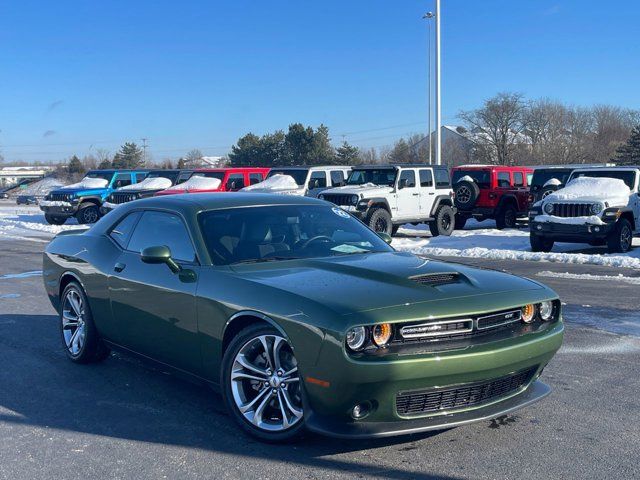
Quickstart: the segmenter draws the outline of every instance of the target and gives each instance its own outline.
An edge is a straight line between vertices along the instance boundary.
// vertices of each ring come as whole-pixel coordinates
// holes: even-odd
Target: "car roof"
[[[195,172],[217,172],[238,171],[260,171],[269,170],[269,167],[220,167],[218,168],[199,168],[192,170]]]
[[[272,167],[273,170],[279,170],[283,171],[290,170],[301,170],[301,169],[314,171],[317,170],[338,170],[351,169],[351,166],[330,165],[324,166],[306,166],[303,165],[299,166],[290,166],[276,167]]]
[[[443,169],[443,170],[447,169],[447,165],[437,165],[421,163],[400,163],[398,164],[379,164],[357,165],[353,167],[354,170],[373,169],[388,169],[411,168],[426,168]]]
[[[636,171],[640,169],[640,166],[619,166],[617,167],[598,167],[578,168],[574,169],[574,172],[591,171],[601,172],[604,171]]]

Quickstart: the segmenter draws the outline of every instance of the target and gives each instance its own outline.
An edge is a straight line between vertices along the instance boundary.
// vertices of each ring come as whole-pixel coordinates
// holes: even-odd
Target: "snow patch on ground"
[[[48,224],[44,218],[44,215],[37,206],[20,206],[12,205],[6,201],[0,204],[0,240],[5,239],[23,239],[37,241],[47,241],[61,231],[78,228],[78,224],[75,218],[70,218],[65,225],[57,226]]]
[[[602,281],[612,281],[637,285],[640,285],[640,277],[627,277],[620,274],[616,276],[608,275],[577,274],[546,271],[537,272],[537,276],[544,277],[559,278],[563,278],[579,280]]]

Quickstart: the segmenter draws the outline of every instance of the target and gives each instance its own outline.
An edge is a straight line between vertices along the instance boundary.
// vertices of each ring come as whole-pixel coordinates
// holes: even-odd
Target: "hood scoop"
[[[456,272],[443,272],[439,273],[432,273],[420,275],[409,277],[409,279],[417,283],[434,287],[449,284],[458,283],[460,280],[460,274]]]

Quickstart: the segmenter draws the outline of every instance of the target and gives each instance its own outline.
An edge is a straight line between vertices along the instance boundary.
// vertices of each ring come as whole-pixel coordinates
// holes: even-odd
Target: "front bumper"
[[[332,436],[357,438],[389,436],[443,429],[497,417],[532,404],[547,395],[551,389],[538,380],[539,375],[561,345],[565,328],[561,320],[538,332],[480,345],[472,345],[455,350],[421,354],[397,355],[388,360],[384,357],[378,358],[355,359],[337,351],[344,348],[334,342],[325,342],[315,367],[305,371],[306,423],[309,430]],[[533,369],[533,373],[527,382],[520,387],[490,399],[467,406],[401,415],[398,413],[397,400],[398,393],[446,390],[465,387],[480,382],[489,382],[527,369]],[[363,403],[372,406],[370,413],[357,421],[350,415],[354,406]],[[324,385],[309,381],[309,377],[327,381]]]
[[[603,225],[585,224],[576,225],[572,224],[565,224],[550,222],[537,222],[530,219],[530,234],[542,236],[555,241],[581,243],[587,243],[594,240],[605,239],[615,227],[615,222],[602,224]]]
[[[69,202],[55,201],[48,201],[42,200],[39,204],[40,209],[46,214],[47,214],[59,217],[72,217],[77,213],[79,204]]]

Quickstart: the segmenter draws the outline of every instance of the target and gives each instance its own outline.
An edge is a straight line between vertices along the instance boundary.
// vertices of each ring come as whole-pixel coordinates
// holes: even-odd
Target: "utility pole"
[[[147,166],[146,163],[146,158],[147,138],[142,138],[143,146],[143,162],[145,167]]]
[[[435,48],[436,52],[435,67],[435,115],[436,141],[435,145],[436,165],[441,165],[441,57],[440,24],[441,13],[440,6],[440,0],[435,0]]]
[[[432,164],[432,126],[431,122],[432,118],[432,87],[431,83],[432,67],[432,58],[431,39],[432,35],[431,28],[431,20],[434,16],[433,12],[427,12],[422,18],[427,20],[428,28],[428,99],[428,158],[429,164]]]

